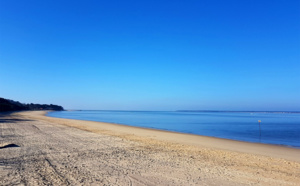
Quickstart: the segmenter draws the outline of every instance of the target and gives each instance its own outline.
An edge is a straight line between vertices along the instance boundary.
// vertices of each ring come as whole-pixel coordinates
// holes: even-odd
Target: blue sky
[[[54,1],[12,0],[0,2],[0,97],[12,99],[27,103],[50,103],[62,105],[68,109],[164,110],[192,109],[203,110],[281,110],[300,111],[300,1],[256,0],[234,0],[224,1],[218,0],[190,1],[162,0],[140,1],[136,0],[120,1]]]

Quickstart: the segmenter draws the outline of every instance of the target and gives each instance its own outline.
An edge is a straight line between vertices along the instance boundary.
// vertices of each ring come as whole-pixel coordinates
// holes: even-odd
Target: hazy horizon
[[[32,0],[28,1],[14,0],[16,1],[0,1],[0,97],[27,103],[58,104],[67,109],[96,110],[159,110],[163,111],[186,110],[282,111],[300,111],[300,0],[285,1],[278,0],[257,1],[220,0],[210,1],[138,1],[134,0],[122,1],[47,1]]]

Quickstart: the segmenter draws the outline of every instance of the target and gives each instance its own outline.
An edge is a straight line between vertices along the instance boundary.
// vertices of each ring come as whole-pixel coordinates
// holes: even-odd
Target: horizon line
[[[260,110],[258,111],[250,110],[246,111],[240,110],[187,110],[189,109],[183,110],[126,110],[120,109],[122,110],[114,109],[65,109],[65,111],[116,111],[133,112],[236,112],[253,113],[300,113],[300,111],[279,111],[281,110],[275,111],[264,111]]]

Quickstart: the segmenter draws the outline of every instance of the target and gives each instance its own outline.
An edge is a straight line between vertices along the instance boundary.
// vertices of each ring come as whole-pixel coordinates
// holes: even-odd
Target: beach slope
[[[0,115],[0,185],[139,185],[297,185],[300,181],[300,149],[296,149],[271,145],[257,144],[192,135],[132,127],[106,123],[53,118],[44,116],[45,112],[35,111],[33,112],[22,112]]]

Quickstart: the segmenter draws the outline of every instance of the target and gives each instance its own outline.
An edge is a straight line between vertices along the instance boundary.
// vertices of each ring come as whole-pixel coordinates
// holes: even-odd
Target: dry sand
[[[278,146],[241,142],[201,136],[176,133],[98,122],[53,118],[44,116],[45,112],[35,111],[37,112],[22,112],[0,115],[0,185],[300,185],[300,149],[296,149]]]

